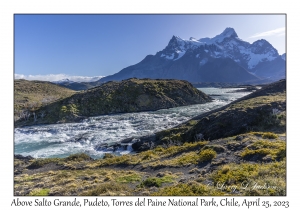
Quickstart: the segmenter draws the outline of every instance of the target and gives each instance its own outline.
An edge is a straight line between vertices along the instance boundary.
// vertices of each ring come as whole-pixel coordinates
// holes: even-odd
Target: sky
[[[269,42],[282,54],[286,52],[285,30],[286,18],[285,14],[261,15],[220,15],[204,14],[150,15],[140,14],[108,15],[100,14],[60,15],[54,14],[42,15],[14,14],[14,68],[15,78],[33,79],[55,81],[66,78],[71,78],[75,81],[86,81],[90,78],[94,80],[99,79],[99,76],[107,76],[118,72],[124,68],[137,63],[150,54],[154,55],[165,48],[174,34],[186,40],[192,37],[198,39],[206,37],[211,38],[223,32],[227,26],[234,28],[239,38],[250,43],[260,39],[265,39]]]

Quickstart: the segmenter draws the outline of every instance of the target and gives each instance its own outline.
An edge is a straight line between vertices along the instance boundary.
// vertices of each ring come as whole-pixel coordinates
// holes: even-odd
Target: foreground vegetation
[[[212,142],[203,142],[187,143],[181,146],[174,146],[167,148],[160,147],[133,155],[125,155],[121,157],[112,156],[104,159],[93,160],[83,153],[64,158],[33,159],[26,161],[15,158],[15,195],[133,195],[259,195],[286,195],[285,141],[277,139],[274,147],[272,143],[275,139],[263,139],[261,135],[246,133],[243,141],[236,141],[233,137]],[[266,152],[261,153],[260,148],[266,148]],[[242,145],[239,150],[235,148],[238,144]],[[255,151],[259,155],[255,160]],[[249,154],[250,150],[254,152]]]
[[[281,81],[254,93],[234,103],[210,113],[195,118],[174,128],[157,133],[153,139],[144,139],[137,146],[139,153],[117,156],[107,153],[103,159],[94,160],[85,154],[75,154],[65,158],[57,158],[35,159],[29,157],[15,156],[14,163],[15,168],[14,189],[15,195],[33,195],[37,196],[56,195],[83,195],[92,196],[103,195],[178,196],[212,195],[267,196],[282,196],[286,194],[286,103],[285,81]],[[151,140],[154,146],[147,147]]]

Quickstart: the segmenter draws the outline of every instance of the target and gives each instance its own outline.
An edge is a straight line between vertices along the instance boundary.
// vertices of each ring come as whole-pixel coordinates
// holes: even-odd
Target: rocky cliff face
[[[175,80],[130,79],[119,82],[108,82],[98,87],[81,92],[63,100],[54,103],[44,107],[36,111],[35,116],[44,116],[26,120],[17,121],[16,125],[27,125],[44,123],[69,122],[76,122],[86,117],[107,114],[133,112],[156,110],[201,103],[205,103],[211,101],[210,97],[195,88],[189,83],[187,81]]]

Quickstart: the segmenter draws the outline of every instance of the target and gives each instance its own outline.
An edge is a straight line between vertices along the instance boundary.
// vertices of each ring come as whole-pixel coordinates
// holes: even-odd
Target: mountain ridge
[[[284,56],[279,55],[277,50],[267,41],[263,39],[257,40],[251,44],[239,38],[234,29],[228,27],[220,34],[212,38],[204,38],[196,39],[192,37],[188,40],[183,39],[178,36],[173,35],[168,44],[163,50],[159,51],[154,55],[148,55],[140,62],[122,69],[118,73],[101,78],[99,82],[105,82],[113,80],[117,81],[134,77],[140,78],[163,79],[183,79],[192,82],[216,82],[221,80],[224,82],[245,82],[264,79],[268,78],[274,81],[285,78],[285,61]],[[219,75],[215,73],[214,78],[207,79],[203,72],[209,72],[211,69],[204,65],[209,61],[214,62],[220,66],[220,72],[222,69],[219,58],[223,59],[226,58],[232,60],[230,67],[224,70],[224,74],[230,75],[234,77],[236,72],[231,69],[239,69],[245,75],[241,78],[237,77],[235,78],[220,79]],[[262,65],[267,62],[269,65]],[[280,68],[276,68],[279,64]],[[273,67],[275,70],[271,70]]]

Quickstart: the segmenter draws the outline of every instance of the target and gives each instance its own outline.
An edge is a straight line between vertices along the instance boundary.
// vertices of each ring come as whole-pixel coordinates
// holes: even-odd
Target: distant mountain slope
[[[283,78],[286,78],[286,61],[281,57],[277,57],[277,58],[271,61],[267,61],[259,63],[256,67],[252,69],[252,71],[253,73],[261,78],[267,78],[273,80],[279,80]]]
[[[140,62],[134,65],[125,68],[115,74],[100,79],[101,83],[114,80],[121,80],[134,77],[140,78],[183,79],[192,82],[246,82],[268,78],[274,80],[285,78],[285,55],[280,56],[277,51],[270,43],[263,39],[258,40],[251,44],[240,39],[233,28],[226,28],[222,33],[212,38],[203,38],[198,40],[194,38],[187,40],[182,39],[177,36],[173,36],[165,48],[154,55],[148,55]]]
[[[93,82],[74,82],[66,81],[64,82],[56,83],[57,85],[67,88],[77,91],[85,90],[91,88],[98,86],[99,86],[103,83],[99,81]]]
[[[102,84],[103,83],[98,80],[94,81],[95,80],[83,82],[77,82],[67,79],[63,79],[63,80],[51,82],[53,83],[61,86],[64,87],[74,90],[78,91],[83,90],[84,90],[98,86]],[[96,77],[92,79],[99,78],[100,77]],[[102,78],[101,76],[100,78]]]

